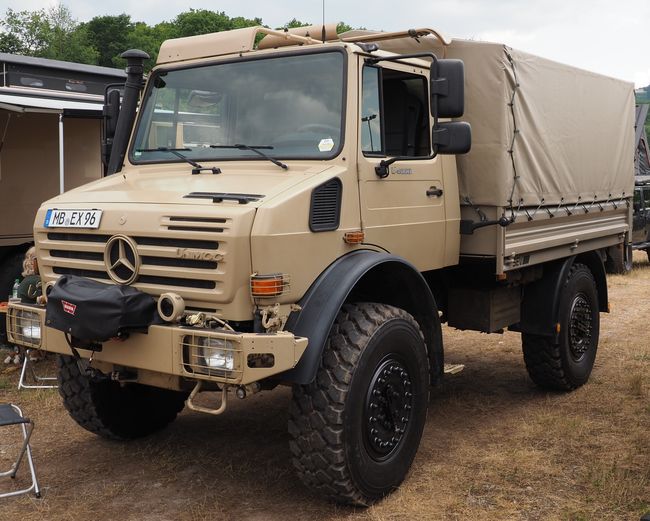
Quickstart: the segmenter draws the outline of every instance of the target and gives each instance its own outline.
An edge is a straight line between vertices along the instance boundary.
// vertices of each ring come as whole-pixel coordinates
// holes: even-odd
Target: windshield
[[[268,157],[288,159],[292,158],[323,159],[334,157],[342,147],[342,129],[344,93],[344,54],[337,51],[268,58],[165,71],[154,74],[142,105],[140,118],[130,156],[132,163],[183,161],[172,150],[182,150],[182,155],[194,161],[248,158],[263,160],[255,149],[261,149]]]

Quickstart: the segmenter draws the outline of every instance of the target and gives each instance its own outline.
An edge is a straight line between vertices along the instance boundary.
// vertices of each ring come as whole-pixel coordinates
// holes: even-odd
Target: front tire
[[[289,431],[293,439],[290,444],[294,464],[302,481],[313,490],[340,503],[356,505],[369,505],[397,488],[405,477],[415,456],[424,428],[429,395],[429,362],[425,343],[419,325],[406,311],[384,304],[359,303],[344,305],[333,325],[315,381],[307,386],[295,385],[290,413]]]
[[[108,439],[121,440],[132,439],[148,435],[162,429],[174,420],[179,412],[183,409],[187,393],[159,388],[135,383],[121,384],[112,380],[92,378],[81,372],[75,359],[70,356],[57,355],[59,393],[63,399],[64,405],[70,415],[80,426],[93,433]]]
[[[560,294],[559,312],[560,328],[559,340],[556,345],[551,337],[522,333],[522,344],[525,363],[531,379],[539,386],[546,389],[560,391],[570,391],[585,384],[588,380],[594,364],[598,345],[599,331],[599,310],[597,289],[593,275],[585,265],[576,263],[571,268]]]

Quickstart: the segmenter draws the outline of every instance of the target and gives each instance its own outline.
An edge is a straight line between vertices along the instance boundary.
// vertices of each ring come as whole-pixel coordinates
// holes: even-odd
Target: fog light
[[[231,371],[234,369],[234,354],[231,342],[222,339],[202,337],[198,342],[202,349],[202,356],[205,362],[205,366],[212,369],[221,369]]]

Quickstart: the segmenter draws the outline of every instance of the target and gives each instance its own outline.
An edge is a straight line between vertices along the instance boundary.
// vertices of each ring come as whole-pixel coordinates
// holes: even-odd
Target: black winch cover
[[[154,298],[130,286],[105,284],[82,277],[71,275],[64,275],[58,279],[48,296],[46,311],[46,325],[69,334],[74,338],[88,341],[103,342],[133,331],[145,331],[153,323],[157,321],[156,302]]]

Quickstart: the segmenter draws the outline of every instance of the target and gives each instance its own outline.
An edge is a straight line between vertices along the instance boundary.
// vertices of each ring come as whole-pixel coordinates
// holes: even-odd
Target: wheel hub
[[[575,360],[581,359],[591,346],[592,330],[593,326],[592,321],[592,309],[590,303],[584,295],[578,294],[573,301],[570,314],[569,325],[569,341],[571,353]]]
[[[366,399],[365,410],[365,427],[366,441],[372,455],[379,459],[384,459],[398,446],[405,433],[412,414],[412,403],[413,399],[411,378],[408,371],[402,363],[393,359],[389,359],[380,364],[373,376]]]

